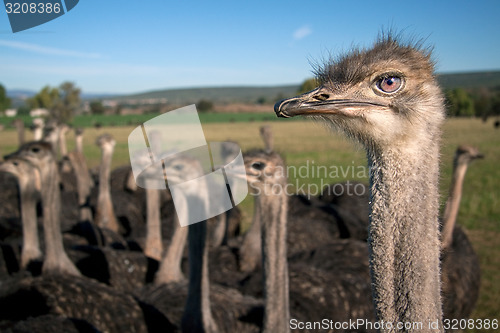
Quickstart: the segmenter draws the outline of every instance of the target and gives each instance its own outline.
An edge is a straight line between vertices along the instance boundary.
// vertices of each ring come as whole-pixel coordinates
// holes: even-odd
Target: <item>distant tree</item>
[[[59,88],[47,86],[43,87],[41,91],[27,101],[29,106],[32,108],[44,108],[49,110],[51,118],[58,121],[58,122],[67,123],[71,120],[75,112],[80,105],[81,101],[80,96],[80,89],[70,82],[64,82],[59,87]]]
[[[201,112],[205,112],[209,111],[213,109],[213,104],[211,101],[203,99],[201,99],[197,104],[196,102],[197,110],[199,110]]]
[[[266,98],[262,96],[263,97],[259,97],[256,102],[258,104],[262,105],[266,103]]]
[[[448,114],[451,116],[475,116],[474,102],[470,95],[464,89],[460,88],[455,89],[449,90],[446,94],[447,101],[448,107]]]
[[[6,90],[3,85],[0,84],[0,112],[2,112],[9,108],[11,104],[11,99],[7,97]]]
[[[492,99],[490,111],[490,114],[494,116],[500,116],[500,92],[497,92],[496,96],[493,98]]]
[[[474,104],[474,108],[476,117],[482,117],[483,121],[487,121],[487,118],[490,116],[493,99],[492,92],[488,89],[483,87],[471,94]]]
[[[59,101],[60,97],[59,88],[52,88],[47,85],[41,89],[39,93],[32,97],[27,100],[28,106],[33,109],[38,108],[43,108],[48,110],[52,110]]]
[[[29,114],[31,110],[27,105],[22,105],[24,106],[20,106],[17,110],[17,115],[21,116],[22,115],[29,115]]]
[[[89,103],[91,115],[92,114],[96,115],[99,114],[104,114],[105,110],[105,109],[101,101],[93,101]]]
[[[72,82],[64,82],[59,86],[60,92],[60,97],[59,102],[54,109],[53,116],[58,121],[63,123],[67,123],[71,121],[75,113],[81,104],[81,100],[80,96],[81,90],[75,86]]]
[[[316,79],[315,78],[311,78],[304,81],[299,88],[298,93],[299,94],[301,94],[312,90],[318,87],[318,83]]]

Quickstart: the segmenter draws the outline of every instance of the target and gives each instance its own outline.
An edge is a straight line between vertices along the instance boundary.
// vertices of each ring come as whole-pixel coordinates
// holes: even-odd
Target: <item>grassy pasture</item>
[[[464,192],[459,214],[459,224],[465,227],[474,247],[481,258],[482,276],[482,287],[480,298],[472,317],[478,319],[500,319],[500,284],[498,280],[500,273],[500,183],[500,130],[495,130],[491,121],[484,123],[476,119],[448,119],[444,127],[441,162],[441,202],[445,202],[451,178],[452,160],[456,147],[460,144],[476,145],[485,156],[484,160],[475,161],[469,169],[464,186]],[[271,122],[253,121],[242,121],[219,123],[202,118],[203,127],[207,141],[217,141],[232,140],[238,142],[243,151],[249,149],[263,146],[259,134],[259,127],[265,124],[272,125],[276,149],[284,155],[288,164],[306,173],[306,177],[299,175],[290,175],[289,180],[296,188],[308,184],[313,190],[323,184],[338,182],[349,179],[367,181],[366,177],[356,171],[362,170],[366,163],[363,150],[345,139],[341,135],[328,133],[322,126],[309,121],[279,119]],[[128,163],[127,137],[135,126],[123,126],[119,127],[87,128],[85,132],[84,147],[90,168],[98,166],[100,153],[95,144],[95,139],[98,135],[106,132],[112,134],[117,141],[113,163],[113,168]],[[13,128],[0,132],[0,153],[5,154],[15,150],[17,145],[17,137]],[[248,198],[240,205],[244,213],[245,221],[249,223],[252,213],[252,200]],[[312,175],[312,170],[317,170],[319,166],[341,171],[337,174],[331,172]],[[67,135],[68,149],[74,148],[73,133]],[[32,133],[27,133],[27,140],[31,138]],[[232,114],[236,119],[238,115]]]

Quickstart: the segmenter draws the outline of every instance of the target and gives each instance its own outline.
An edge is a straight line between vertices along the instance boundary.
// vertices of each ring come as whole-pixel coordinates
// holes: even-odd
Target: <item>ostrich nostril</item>
[[[323,93],[318,95],[313,96],[313,98],[320,101],[324,101],[328,99],[330,96],[327,94]]]

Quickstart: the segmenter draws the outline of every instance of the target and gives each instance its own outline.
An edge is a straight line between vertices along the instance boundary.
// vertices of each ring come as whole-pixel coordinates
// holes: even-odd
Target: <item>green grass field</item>
[[[444,127],[441,162],[441,202],[445,202],[451,178],[453,153],[459,144],[476,145],[485,156],[483,160],[474,161],[467,173],[458,223],[466,228],[467,233],[481,259],[482,277],[482,286],[480,298],[472,317],[476,319],[500,319],[500,283],[498,278],[500,274],[500,191],[499,185],[500,175],[500,130],[495,130],[491,121],[484,123],[476,119],[448,119]],[[230,114],[236,121],[220,120],[226,122],[219,122],[201,116],[206,139],[210,141],[234,140],[239,143],[243,151],[263,146],[259,134],[259,127],[265,124],[272,125],[276,149],[284,155],[289,166],[311,170],[320,166],[330,167],[335,166],[343,170],[358,170],[366,165],[366,160],[362,149],[346,140],[340,135],[332,135],[321,126],[312,122],[297,120],[277,119],[271,114],[269,118],[273,122],[262,122],[260,118],[254,116],[254,120],[239,118],[237,114]],[[85,134],[85,151],[90,167],[96,167],[99,163],[100,152],[95,144],[95,138],[100,134],[108,132],[114,136],[117,141],[113,163],[113,167],[129,163],[127,144],[127,138],[134,126],[119,127],[87,128]],[[289,182],[298,186],[310,184],[318,185],[352,179],[367,181],[366,176],[350,173],[331,177],[320,175],[308,177],[289,177]],[[0,153],[5,154],[17,149],[17,137],[13,129],[7,129],[0,133]],[[250,221],[252,210],[251,198],[247,198],[241,205],[246,223]],[[69,150],[74,146],[73,134],[69,134],[67,138]],[[31,133],[27,133],[27,139],[31,139]],[[144,120],[153,117],[149,115]]]

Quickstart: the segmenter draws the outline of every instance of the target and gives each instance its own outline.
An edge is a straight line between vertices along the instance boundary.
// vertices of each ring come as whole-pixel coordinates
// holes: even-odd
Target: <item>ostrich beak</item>
[[[319,87],[311,91],[295,97],[278,101],[274,106],[274,110],[277,116],[287,118],[299,115],[337,114],[341,114],[349,116],[355,116],[357,111],[362,110],[366,110],[367,107],[381,107],[386,108],[387,106],[373,101],[363,100],[356,100],[333,94],[332,92],[324,87]]]

